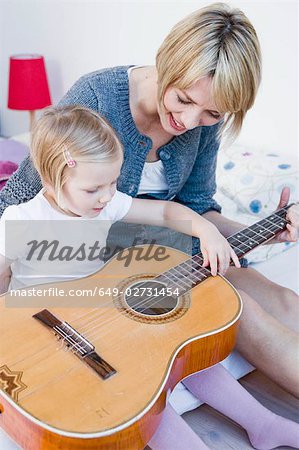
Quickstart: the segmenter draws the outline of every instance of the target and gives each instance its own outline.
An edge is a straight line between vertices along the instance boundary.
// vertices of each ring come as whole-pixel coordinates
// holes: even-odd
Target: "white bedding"
[[[271,258],[270,260],[255,264],[254,267],[269,278],[284,286],[291,288],[299,293],[298,283],[299,261],[299,246],[297,245],[284,252]],[[188,410],[193,409],[199,405],[199,401],[186,390],[180,382],[171,395],[170,400],[175,409],[181,414]],[[241,377],[252,370],[252,366],[239,355],[230,355],[225,361],[226,366],[236,379]],[[20,448],[0,429],[0,450],[16,450]]]

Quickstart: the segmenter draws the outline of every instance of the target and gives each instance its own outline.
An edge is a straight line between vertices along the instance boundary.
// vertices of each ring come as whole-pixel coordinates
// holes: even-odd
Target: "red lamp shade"
[[[8,101],[8,108],[18,110],[27,110],[31,111],[44,108],[45,107],[51,105],[51,100],[43,56],[37,55],[15,55],[10,58],[9,88]]]

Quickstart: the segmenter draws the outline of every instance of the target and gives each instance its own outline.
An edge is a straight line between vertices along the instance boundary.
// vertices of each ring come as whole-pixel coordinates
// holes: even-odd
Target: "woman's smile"
[[[170,124],[174,129],[178,131],[183,132],[187,131],[186,127],[185,127],[178,122],[174,117],[172,113],[169,113],[169,120]]]

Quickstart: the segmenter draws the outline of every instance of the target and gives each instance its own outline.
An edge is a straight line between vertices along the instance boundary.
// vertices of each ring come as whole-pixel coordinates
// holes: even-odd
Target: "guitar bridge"
[[[106,379],[115,374],[116,370],[97,354],[93,345],[82,335],[66,322],[60,320],[46,309],[45,309],[33,315],[33,317],[55,332],[55,334],[59,335],[70,349],[74,352],[73,353],[90,366],[102,379]]]

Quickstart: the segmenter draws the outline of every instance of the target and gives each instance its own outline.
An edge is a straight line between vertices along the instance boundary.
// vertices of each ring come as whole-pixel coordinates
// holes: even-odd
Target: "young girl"
[[[158,201],[153,203],[149,200],[135,199],[117,190],[116,185],[123,161],[123,152],[121,144],[109,124],[95,112],[83,107],[78,106],[48,109],[36,125],[32,134],[31,147],[31,157],[35,167],[40,174],[44,187],[33,199],[25,203],[8,207],[2,216],[1,225],[2,240],[0,247],[2,273],[7,266],[11,266],[12,273],[11,290],[38,283],[51,281],[57,277],[61,279],[78,278],[94,272],[103,264],[98,257],[82,261],[72,258],[71,264],[67,261],[63,264],[62,258],[54,257],[53,244],[46,249],[42,258],[32,256],[33,245],[25,251],[16,240],[14,236],[6,242],[8,248],[5,248],[3,228],[6,220],[33,220],[54,221],[67,220],[76,221],[84,219],[101,221],[101,247],[105,241],[111,224],[119,220],[139,224],[170,226],[180,232],[201,238],[201,248],[204,258],[204,266],[210,266],[212,275],[226,272],[231,260],[240,268],[239,259],[224,237],[220,234],[215,226],[187,207],[174,202]],[[70,231],[61,230],[74,245],[78,244],[78,236],[74,237],[70,227]],[[44,233],[45,225],[38,225],[32,232],[30,227],[24,227],[33,238],[41,227]],[[52,273],[49,261],[53,255],[55,275]],[[84,241],[88,240],[88,231],[84,232]],[[91,242],[92,237],[85,244],[86,249]],[[46,262],[44,268],[42,259]],[[47,277],[44,271],[49,272]]]
[[[128,222],[154,224],[169,225],[173,219],[177,231],[191,233],[185,221],[192,222],[192,235],[200,238],[206,266],[210,265],[212,274],[216,275],[217,271],[225,272],[231,260],[239,267],[238,259],[226,240],[213,225],[186,207],[172,202],[134,199],[116,190],[116,184],[123,160],[122,147],[115,133],[106,120],[93,111],[80,106],[54,108],[46,111],[33,130],[31,148],[31,158],[43,182],[43,189],[29,202],[7,208],[0,222],[1,243],[0,248],[2,273],[10,263],[12,270],[11,286],[30,285],[35,271],[39,270],[38,261],[27,260],[24,251],[19,246],[12,252],[4,246],[4,229],[6,220],[43,220],[45,226],[52,221],[68,220],[70,236],[72,232],[72,223],[82,223],[86,219],[99,225],[106,220],[112,222],[123,219]],[[258,403],[220,364],[196,375],[195,386],[191,375],[185,382],[186,386],[201,399],[234,420],[246,429],[250,439],[255,448],[268,449],[281,445],[297,446],[299,442],[299,425],[274,414]],[[180,450],[184,448],[191,450],[208,448],[174,411],[168,404],[159,427],[149,444],[153,450]],[[83,276],[96,270],[93,262],[84,260],[84,266],[76,266],[76,276]],[[73,277],[74,266],[66,264],[64,268],[64,279]],[[36,282],[42,282],[37,275]],[[180,222],[174,221],[180,216]],[[98,269],[101,263],[97,261]]]

